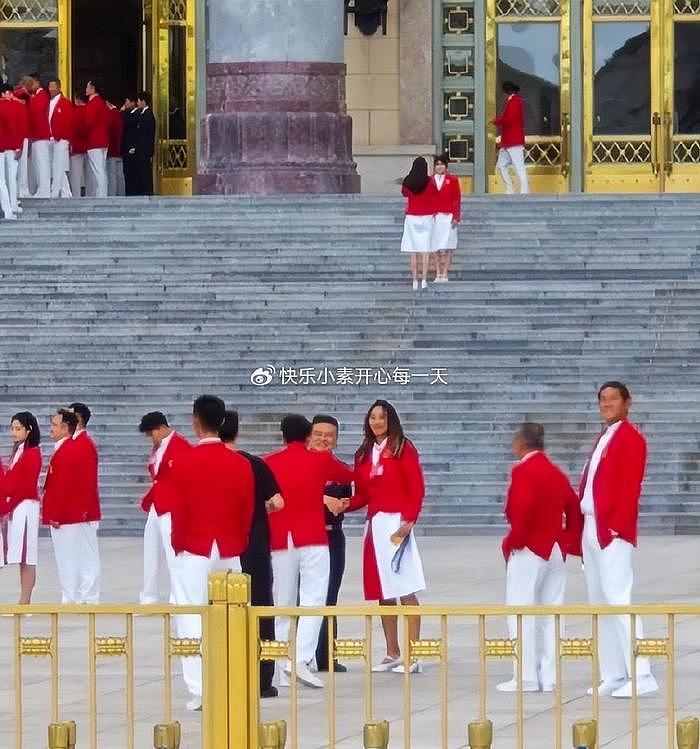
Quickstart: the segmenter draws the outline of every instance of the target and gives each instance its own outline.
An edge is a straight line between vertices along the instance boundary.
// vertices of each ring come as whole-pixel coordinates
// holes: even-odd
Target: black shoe
[[[335,673],[347,673],[347,667],[339,662],[335,661],[334,664],[334,669],[333,669]],[[328,668],[326,664],[323,667],[319,666],[318,669],[319,672],[328,672]]]
[[[278,696],[278,689],[274,686],[272,686],[267,689],[262,689],[260,694],[261,698],[273,698]]]

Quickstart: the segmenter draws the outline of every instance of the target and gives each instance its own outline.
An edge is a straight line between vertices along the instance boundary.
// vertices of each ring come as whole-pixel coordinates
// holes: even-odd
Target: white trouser
[[[37,198],[49,198],[51,185],[51,165],[50,140],[38,140],[31,143],[31,163],[36,183],[36,191],[33,196]]]
[[[512,552],[507,563],[506,582],[506,604],[516,606],[534,605],[555,606],[564,604],[566,580],[566,568],[559,545],[555,543],[549,560],[545,560],[526,548]],[[548,616],[522,617],[522,680],[550,688],[554,685],[556,678],[555,629],[554,617]],[[509,635],[511,639],[517,639],[517,616],[508,616]],[[514,678],[517,678],[517,663],[514,667]]]
[[[25,138],[24,141],[19,163],[18,174],[18,182],[19,198],[25,198],[30,196],[29,179],[30,168],[29,145],[29,140]]]
[[[297,548],[293,546],[291,534],[288,535],[288,550],[272,551],[273,583],[273,598],[276,606],[293,607],[297,605],[297,599],[300,606],[325,606],[330,568],[329,550],[327,545],[316,545]],[[300,617],[297,624],[296,655],[297,662],[309,663],[315,657],[322,617]],[[288,617],[277,617],[275,623],[276,640],[287,641],[289,637],[290,621]]]
[[[100,560],[97,533],[99,522],[94,521],[63,525],[59,528],[52,528],[51,532],[60,585],[62,590],[62,603],[98,604],[100,593]]]
[[[5,165],[4,151],[0,159],[0,207],[5,219],[13,218],[13,208],[9,190],[8,177],[8,170]],[[14,156],[14,152],[10,152]]]
[[[597,536],[596,524],[594,516],[585,515],[583,538],[583,560],[589,603],[609,605],[630,605],[633,582],[632,544],[620,538],[615,538],[605,549],[601,549]],[[629,616],[600,616],[598,620],[600,673],[602,681],[613,681],[630,678],[631,673],[631,622]],[[637,676],[642,677],[651,674],[648,658],[637,658]],[[641,619],[636,617],[636,638],[643,638]]]
[[[514,190],[513,185],[509,171],[509,166],[512,165],[518,177],[520,188],[520,193],[525,194],[529,193],[529,186],[525,163],[525,151],[524,146],[514,146],[506,148],[500,148],[498,153],[497,166],[503,180],[507,194],[513,194]]]
[[[1,167],[4,171],[9,195],[10,204],[13,211],[17,212],[19,208],[18,197],[18,175],[20,163],[16,156],[16,152],[12,150],[8,150],[2,153],[2,162]]]
[[[85,160],[85,154],[70,155],[70,173],[69,178],[72,194],[72,196],[78,198],[82,196],[82,188],[86,187]]]
[[[70,169],[70,151],[68,140],[50,141],[51,161],[51,184],[50,193],[52,198],[65,198],[72,197],[71,189],[68,179],[68,173]]]
[[[143,555],[143,586],[140,596],[140,603],[145,604],[152,604],[160,601],[159,588],[159,580],[161,574],[163,559],[166,563],[169,586],[167,596],[174,603],[172,582],[173,564],[175,557],[171,541],[171,513],[165,513],[159,516],[151,505],[146,521],[143,539],[144,546]]]
[[[179,605],[206,605],[208,601],[208,576],[217,571],[240,571],[240,564],[237,557],[229,558],[221,558],[215,541],[209,557],[183,552],[175,556],[173,564],[172,591],[174,602]],[[189,656],[182,658],[183,679],[191,696],[202,698],[202,662],[200,657]],[[176,630],[179,638],[202,638],[201,616],[197,615],[182,615],[176,617]]]
[[[124,196],[125,190],[122,159],[118,157],[108,157],[107,162],[108,190],[108,196]]]
[[[107,197],[107,187],[106,158],[107,152],[107,148],[87,149],[87,166],[88,178],[86,182],[86,195],[89,197]]]

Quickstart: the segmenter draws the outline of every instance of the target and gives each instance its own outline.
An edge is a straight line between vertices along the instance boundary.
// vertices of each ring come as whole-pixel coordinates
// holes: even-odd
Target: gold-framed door
[[[570,15],[569,0],[488,0],[486,22],[486,94],[487,123],[493,119],[502,106],[500,87],[503,80],[511,79],[519,85],[526,104],[526,164],[531,192],[557,193],[569,191],[570,157]],[[503,185],[496,173],[497,135],[494,127],[489,127],[487,146],[487,188],[489,192],[503,192]]]
[[[584,158],[585,162],[584,189],[589,192],[667,192],[700,190],[700,99],[696,93],[700,84],[700,0],[584,0]]]
[[[152,0],[152,28],[154,77],[154,109],[158,116],[158,124],[155,166],[158,191],[162,194],[191,195],[196,165],[196,99],[195,0]]]

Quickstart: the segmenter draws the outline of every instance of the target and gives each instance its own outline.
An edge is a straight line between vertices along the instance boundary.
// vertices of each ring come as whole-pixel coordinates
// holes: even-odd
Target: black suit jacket
[[[155,150],[156,120],[150,107],[141,112],[137,117],[137,124],[135,136],[135,141],[136,156],[152,158]]]
[[[129,155],[129,150],[136,147],[136,133],[139,122],[138,118],[140,114],[139,110],[136,109],[122,112],[123,131],[122,132],[122,152],[123,156]]]
[[[331,483],[326,486],[324,490],[324,494],[338,499],[344,499],[352,496],[352,488],[351,484],[345,484]],[[344,514],[333,515],[325,506],[324,508],[327,526],[333,526],[334,530],[342,528],[342,523],[344,519]]]
[[[269,553],[269,530],[267,512],[265,504],[270,498],[279,492],[278,485],[272,472],[263,459],[243,451],[238,451],[239,454],[250,462],[254,479],[254,509],[247,553],[257,552],[262,553]]]

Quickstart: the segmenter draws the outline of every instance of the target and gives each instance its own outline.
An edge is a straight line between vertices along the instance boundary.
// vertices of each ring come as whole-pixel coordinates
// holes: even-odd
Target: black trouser
[[[248,551],[240,556],[242,572],[249,574],[251,578],[251,603],[255,606],[273,606],[272,583],[273,579],[270,553],[257,550]],[[260,661],[260,686],[262,692],[271,688],[274,671],[274,661]],[[259,637],[263,640],[275,640],[274,618],[267,617],[259,619]]]
[[[123,164],[123,169],[125,185],[125,195],[130,196],[138,195],[138,179],[136,159],[135,155],[124,153],[122,158]]]
[[[137,181],[137,195],[153,195],[153,177],[152,158],[149,156],[141,156],[137,153],[135,156],[135,166]]]
[[[329,583],[326,601],[326,606],[333,606],[337,604],[339,592],[345,567],[345,559],[346,541],[343,529],[339,527],[328,531],[330,566]],[[324,617],[321,628],[316,653],[316,659],[319,670],[327,670],[329,666],[328,641],[328,620]],[[337,620],[333,619],[333,638],[337,638]]]

